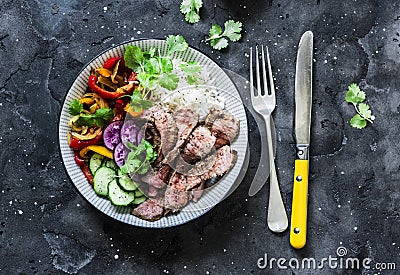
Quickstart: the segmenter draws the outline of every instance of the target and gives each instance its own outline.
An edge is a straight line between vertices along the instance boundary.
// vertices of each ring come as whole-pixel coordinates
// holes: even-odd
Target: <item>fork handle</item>
[[[282,232],[286,230],[288,226],[288,220],[286,212],[281,195],[276,170],[274,158],[274,153],[272,144],[271,121],[271,116],[264,117],[264,119],[266,124],[268,145],[270,176],[269,175],[270,182],[269,203],[268,208],[267,223],[270,230],[274,232]]]

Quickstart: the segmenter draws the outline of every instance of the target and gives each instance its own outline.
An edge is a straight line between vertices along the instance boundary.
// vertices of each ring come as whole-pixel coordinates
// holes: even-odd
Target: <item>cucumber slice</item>
[[[113,169],[115,172],[118,168],[113,159],[107,159],[103,165],[106,167]]]
[[[135,189],[135,195],[136,197],[140,197],[144,195],[138,188],[136,191]]]
[[[140,197],[136,197],[132,203],[135,204],[140,204],[145,201],[146,201],[147,198],[144,196]]]
[[[103,167],[98,168],[96,173],[95,173],[93,181],[94,181],[94,191],[99,195],[103,196],[107,196],[108,194],[108,188],[109,184],[111,181],[115,181],[116,175],[114,170],[110,168],[102,166]]]
[[[126,206],[133,202],[135,199],[135,193],[133,192],[127,192],[122,189],[121,189],[116,180],[109,182],[108,188],[109,192],[108,191],[108,196],[110,200],[114,205],[119,206]]]
[[[89,168],[93,175],[95,174],[98,169],[102,164],[102,162],[104,158],[105,157],[97,153],[94,153],[91,157],[89,161]]]
[[[125,174],[119,169],[118,172],[118,182],[121,188],[126,191],[134,191],[138,188],[135,182],[133,182],[129,175]]]

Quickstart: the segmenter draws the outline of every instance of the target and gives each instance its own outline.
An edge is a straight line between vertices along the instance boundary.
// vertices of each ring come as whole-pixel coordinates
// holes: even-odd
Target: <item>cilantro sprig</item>
[[[83,113],[83,105],[79,100],[75,99],[70,103],[69,113],[73,116],[79,116],[79,117],[75,122],[79,125],[91,127],[94,126],[102,127],[106,124],[113,118],[114,114],[111,108],[103,108],[97,109],[95,113],[91,114]]]
[[[169,90],[173,90],[177,88],[179,80],[179,78],[173,71],[172,54],[176,52],[182,52],[187,50],[188,44],[182,36],[179,35],[175,36],[171,35],[166,38],[168,49],[166,56],[161,56],[160,52],[156,53],[156,49],[152,48],[148,51],[143,51],[138,46],[128,45],[125,52],[124,58],[126,66],[138,73],[137,79],[144,90],[153,90],[159,86]]]
[[[201,7],[203,6],[203,1],[201,0],[183,0],[180,6],[180,9],[181,13],[185,15],[185,20],[190,23],[195,23],[199,22],[200,18],[199,12]]]
[[[350,125],[355,128],[360,129],[367,127],[367,122],[373,123],[375,116],[373,115],[369,105],[363,102],[366,100],[366,96],[365,92],[361,90],[357,84],[354,83],[348,86],[348,90],[345,97],[346,102],[353,104],[354,107],[357,113],[352,117],[350,121]]]
[[[142,175],[147,173],[150,167],[149,163],[154,162],[157,157],[157,153],[154,149],[150,142],[143,139],[141,143],[137,146],[133,145],[133,144],[128,142],[127,145],[131,150],[128,155],[124,165],[119,169],[125,174],[133,173],[134,174],[138,174]],[[143,157],[143,153],[145,153],[145,157]]]
[[[222,31],[222,27],[217,24],[212,24],[212,26],[209,31],[209,38],[206,39],[206,41],[210,41],[210,45],[216,50],[220,50],[227,47],[228,45],[228,39],[233,42],[237,41],[241,38],[242,24],[241,22],[232,20],[229,20],[224,23],[224,31]]]

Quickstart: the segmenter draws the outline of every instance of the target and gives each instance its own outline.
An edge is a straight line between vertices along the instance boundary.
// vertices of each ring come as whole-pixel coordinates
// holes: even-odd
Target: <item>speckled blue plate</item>
[[[221,96],[225,99],[225,109],[240,120],[240,131],[238,137],[231,145],[232,149],[238,151],[238,158],[233,168],[212,188],[206,190],[200,200],[196,203],[190,202],[183,210],[176,214],[169,215],[153,222],[146,221],[130,214],[132,207],[117,207],[111,204],[110,200],[97,196],[92,187],[88,182],[82,172],[79,166],[75,163],[73,151],[68,145],[67,136],[69,129],[68,122],[71,117],[68,111],[70,104],[73,99],[80,99],[87,89],[87,82],[91,68],[100,68],[107,58],[118,56],[123,56],[127,45],[136,45],[147,51],[150,47],[157,47],[163,55],[167,50],[167,46],[164,40],[159,40],[152,39],[148,40],[140,40],[123,43],[103,52],[86,65],[76,78],[66,96],[62,107],[59,124],[59,140],[62,159],[67,172],[73,184],[81,195],[92,205],[105,214],[115,219],[131,225],[143,227],[161,228],[174,226],[182,224],[194,219],[204,214],[226,197],[234,186],[236,180],[243,171],[242,169],[244,164],[247,151],[248,137],[248,128],[245,110],[238,91],[234,84],[225,72],[212,60],[204,54],[195,49],[190,47],[187,51],[175,54],[173,58],[178,58],[184,61],[196,61],[200,64],[207,67],[213,86],[219,91]]]

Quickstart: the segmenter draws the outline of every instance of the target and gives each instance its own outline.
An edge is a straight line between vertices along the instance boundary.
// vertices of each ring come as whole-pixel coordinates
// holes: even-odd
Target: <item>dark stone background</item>
[[[400,267],[399,211],[400,193],[400,139],[399,135],[400,85],[400,0],[375,1],[369,0],[340,1],[316,0],[293,1],[287,0],[251,1],[205,0],[201,13],[201,22],[194,25],[187,24],[178,10],[180,1],[164,0],[152,1],[0,0],[0,155],[0,274],[60,274],[64,272],[87,274],[398,274]],[[58,116],[63,99],[78,72],[94,56],[115,44],[135,38],[161,38],[171,34],[182,34],[190,44],[205,52],[223,67],[247,77],[249,47],[258,43],[269,46],[277,84],[277,107],[274,115],[277,129],[277,167],[285,204],[290,216],[293,164],[295,154],[292,133],[294,100],[293,96],[296,52],[300,35],[307,30],[313,30],[315,37],[315,60],[309,208],[308,244],[304,250],[296,251],[289,246],[288,233],[274,234],[266,228],[266,211],[268,188],[264,188],[253,198],[247,196],[248,188],[257,165],[257,158],[252,158],[247,176],[241,186],[226,200],[199,219],[178,227],[159,230],[137,228],[114,221],[90,206],[74,189],[64,170],[58,148]],[[258,269],[256,261],[266,253],[275,258],[334,257],[339,246],[347,247],[348,257],[371,258],[374,262],[397,262],[397,271],[327,269],[322,270],[302,269],[298,270]],[[376,117],[375,123],[362,130],[353,129],[347,124],[355,110],[344,101],[346,86],[353,82],[360,84]],[[214,51],[204,41],[212,22],[222,23],[229,18],[242,21],[244,25],[243,39],[220,52]],[[250,142],[256,145],[260,137],[252,134]],[[251,128],[256,133],[254,121],[249,117]]]

